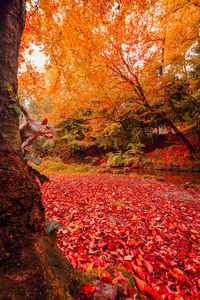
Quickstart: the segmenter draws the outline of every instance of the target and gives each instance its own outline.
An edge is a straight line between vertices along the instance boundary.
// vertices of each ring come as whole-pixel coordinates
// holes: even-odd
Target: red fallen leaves
[[[144,180],[140,177],[124,176],[115,176],[108,174],[89,174],[91,175],[57,176],[52,176],[50,182],[44,184],[42,188],[43,202],[48,205],[46,209],[46,216],[48,220],[60,222],[66,229],[58,229],[58,244],[64,254],[75,267],[83,271],[90,270],[94,267],[105,267],[110,266],[127,268],[136,277],[144,282],[142,286],[146,289],[145,283],[158,293],[164,300],[199,299],[200,278],[199,274],[200,266],[200,249],[199,245],[200,237],[200,213],[199,209],[200,203],[200,193],[193,194],[188,190],[151,179]],[[124,277],[116,273],[111,279],[108,275],[101,278],[111,284],[116,282],[124,283]],[[157,298],[150,288],[150,293],[143,291],[148,298]]]
[[[144,259],[144,261],[143,259],[144,265],[149,273],[150,274],[154,273],[153,272],[153,267],[148,261]]]
[[[195,161],[190,160],[190,154],[188,149],[185,144],[183,144],[181,140],[177,140],[176,143],[168,147],[163,147],[160,149],[156,149],[156,151],[152,152],[151,152],[147,154],[154,164],[158,164],[158,157],[159,159],[159,165],[160,163],[164,165],[165,165],[167,169],[171,167],[171,165],[176,164],[177,164],[183,168],[190,170],[195,165]],[[196,150],[197,154],[199,151],[199,143],[198,136],[194,135],[189,135],[191,136],[187,136],[187,138]]]
[[[137,277],[135,275],[134,278],[136,281],[138,287],[141,292],[146,294],[151,297],[155,300],[163,300],[163,299],[158,293],[158,292],[145,282]]]
[[[114,270],[114,276],[113,283],[115,283],[120,282],[123,286],[127,281],[128,283],[128,279],[124,277],[123,273],[115,269]]]
[[[92,296],[95,290],[95,287],[90,284],[92,283],[88,283],[84,285],[83,285],[79,291],[79,292],[81,299],[90,299]]]
[[[100,280],[104,283],[112,284],[113,283],[112,278],[110,273],[108,272],[103,273],[103,274],[99,272],[98,275]]]
[[[128,282],[128,279],[124,277],[123,273],[115,269],[113,271],[113,278],[109,272],[103,272],[105,273],[98,272],[99,279],[104,283],[112,285],[113,284],[120,283],[123,285]],[[90,283],[83,285],[79,291],[79,295],[81,298],[82,299],[90,299],[92,296],[95,290],[95,286],[92,286],[91,283]],[[134,292],[137,291],[132,288],[126,288],[124,291],[124,295],[129,296],[134,296]]]
[[[124,277],[123,273],[115,269],[114,270],[114,274],[113,278],[109,272],[103,272],[105,273],[98,272],[99,279],[104,283],[111,284],[121,283],[123,286],[126,282],[130,281],[128,279]]]
[[[134,269],[135,271],[139,276],[142,280],[146,280],[146,276],[145,273],[144,273],[142,268],[138,266],[134,266]]]

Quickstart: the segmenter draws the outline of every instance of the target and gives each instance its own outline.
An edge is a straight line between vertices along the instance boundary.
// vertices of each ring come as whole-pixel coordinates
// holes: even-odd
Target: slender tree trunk
[[[143,90],[141,96],[143,102],[146,107],[152,114],[153,115],[158,119],[162,120],[164,124],[168,125],[170,128],[174,130],[177,135],[187,147],[191,154],[193,155],[195,154],[195,150],[191,144],[186,138],[178,129],[172,121],[163,114],[160,113],[156,111],[153,107],[149,105],[148,101],[147,101],[143,92]],[[140,93],[141,91],[141,86],[139,86],[140,88]]]
[[[161,55],[161,59],[160,72],[159,71],[161,77],[163,75],[164,67],[164,62],[165,48],[165,36],[162,41]]]
[[[171,134],[171,129],[175,130],[174,131],[177,135],[187,147],[189,150],[191,154],[195,154],[195,151],[193,147],[190,143],[185,137],[178,129],[175,125],[169,118],[163,117],[163,115],[159,114],[159,118],[164,121],[164,122],[166,125],[166,127],[170,129],[170,131],[168,130],[167,129],[169,137]],[[165,44],[165,38],[164,36],[162,43],[163,43],[161,53],[161,61],[160,72],[160,76],[164,75],[163,74],[164,64]]]
[[[25,20],[25,0],[1,0],[0,3],[0,108],[0,249],[0,299],[68,299],[78,288],[81,283],[82,275],[74,270],[73,268],[63,256],[61,252],[50,239],[45,229],[44,209],[41,200],[41,196],[40,189],[29,166],[23,161],[22,157],[21,142],[20,138],[18,116],[14,109],[9,107],[9,94],[12,93],[15,97],[17,93],[17,80],[18,58],[20,39],[23,31]]]
[[[186,146],[191,154],[192,155],[196,154],[195,153],[195,150],[191,144],[183,134],[182,134],[171,120],[165,116],[159,113],[152,111],[152,114],[157,118],[161,120],[163,120],[161,121],[172,129],[174,130],[174,131],[180,139]]]
[[[161,120],[166,124],[168,125],[174,130],[177,135],[187,147],[190,152],[192,155],[195,154],[195,150],[191,144],[186,138],[178,129],[172,121],[163,114],[162,114],[158,112],[151,106],[149,104],[145,96],[137,76],[135,76],[137,86],[136,86],[141,99],[146,107],[156,118]]]
[[[171,127],[182,141],[187,147],[191,154],[191,155],[195,155],[195,150],[191,144],[186,138],[178,129],[173,122],[169,119],[168,119],[164,113],[162,114],[155,110],[153,106],[149,105],[149,104],[146,98],[143,90],[139,80],[136,74],[132,72],[129,66],[123,58],[122,57],[123,62],[127,69],[132,79],[131,79],[122,73],[120,69],[111,62],[113,66],[114,67],[106,66],[110,69],[116,74],[123,79],[132,86],[135,93],[139,99],[148,110],[150,112],[151,112],[154,117],[163,121],[163,122]],[[161,61],[162,65],[164,61],[164,49],[163,47],[162,58],[162,63]],[[163,69],[163,65],[160,71],[160,75],[162,75]],[[163,42],[165,43],[165,39]]]
[[[172,128],[177,135],[178,137],[179,135],[179,137],[187,147],[189,150],[191,154],[195,154],[195,151],[193,147],[190,143],[185,137],[178,129],[174,124],[169,118],[166,118],[162,120],[166,121],[164,122],[170,126],[170,128]]]
[[[168,125],[174,130],[177,135],[187,147],[191,154],[192,155],[196,154],[195,153],[195,150],[191,144],[186,138],[178,129],[172,121],[163,114],[162,114],[158,112],[151,106],[149,104],[145,96],[142,88],[138,79],[136,75],[135,76],[136,85],[133,81],[129,80],[129,81],[135,88],[140,99],[143,103],[144,105],[152,114],[154,116],[158,119],[162,120],[163,122],[164,123]]]

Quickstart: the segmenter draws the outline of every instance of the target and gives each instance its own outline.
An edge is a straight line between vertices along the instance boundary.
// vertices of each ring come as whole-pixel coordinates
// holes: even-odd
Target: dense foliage
[[[180,131],[189,125],[193,125],[199,133],[199,85],[198,81],[199,63],[199,28],[200,10],[197,1],[176,0],[128,1],[123,0],[117,1],[49,1],[41,0],[35,5],[31,0],[28,10],[26,25],[22,41],[20,57],[21,68],[19,73],[20,93],[35,114],[48,116],[61,133],[62,141],[73,150],[91,144],[113,151],[121,150],[126,151],[129,143],[148,143],[159,129],[164,127],[170,133],[175,125]],[[36,45],[46,57],[43,69],[39,69],[32,60]],[[39,106],[35,108],[35,101],[40,101]]]

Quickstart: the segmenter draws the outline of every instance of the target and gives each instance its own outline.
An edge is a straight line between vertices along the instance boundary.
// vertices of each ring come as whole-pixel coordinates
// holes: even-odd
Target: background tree
[[[151,115],[151,123],[155,129],[155,124],[162,123],[166,124],[176,132],[193,154],[194,148],[179,130],[181,123],[180,119],[174,117],[174,111],[169,109],[169,89],[165,88],[174,78],[183,77],[188,71],[188,52],[198,37],[198,28],[199,10],[194,1],[176,0],[160,0],[158,1],[144,1],[130,2],[126,1],[98,3],[94,1],[83,1],[78,4],[74,1],[66,1],[52,4],[53,10],[45,5],[45,1],[41,1],[38,11],[32,18],[28,18],[28,25],[24,32],[21,55],[30,43],[30,28],[33,32],[31,42],[38,46],[48,58],[44,72],[39,74],[40,81],[39,86],[35,85],[33,68],[30,62],[26,62],[27,74],[20,76],[20,86],[38,100],[47,99],[51,101],[52,110],[49,117],[56,123],[77,116],[77,110],[82,119],[81,112],[92,108],[94,118],[91,124],[95,132],[99,125],[97,118],[102,122],[107,122],[107,116],[115,115],[114,122],[120,121],[120,117],[129,111],[142,122],[147,120],[145,114]],[[41,43],[41,35],[45,37]],[[27,81],[34,84],[26,85]],[[70,17],[70,26],[67,22]],[[44,87],[39,88],[42,82]],[[149,118],[146,125],[149,127]]]
[[[191,58],[191,70],[192,68],[191,77],[191,91],[188,96],[190,97],[190,100],[193,104],[193,119],[196,124],[196,130],[199,136],[199,141],[200,139],[200,78],[200,39],[198,39],[193,49],[195,56],[194,54]]]

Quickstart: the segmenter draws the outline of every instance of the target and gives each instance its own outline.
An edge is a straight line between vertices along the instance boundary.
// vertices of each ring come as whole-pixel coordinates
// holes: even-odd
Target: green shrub
[[[123,154],[122,151],[119,151],[115,153],[110,152],[108,155],[107,166],[110,167],[129,167],[132,165],[138,165],[138,164],[142,159],[144,153],[143,153],[142,149],[144,145],[142,144],[129,144],[126,151]]]
[[[87,162],[91,164],[92,166],[96,164],[96,162],[100,159],[97,157],[88,156],[85,158]]]
[[[100,168],[98,170],[97,168],[97,173],[104,173],[106,171],[104,169]]]
[[[123,169],[116,169],[115,171],[114,169],[112,173],[115,175],[120,174],[127,174],[127,171]]]
[[[158,160],[162,160],[163,158],[159,155],[155,154],[153,155],[154,159]]]
[[[122,153],[120,150],[119,152],[115,153],[111,153],[111,151],[108,155],[108,159],[107,164],[108,167],[120,167],[124,165]]]
[[[45,139],[42,137],[38,137],[35,141],[34,139],[33,145],[34,149],[38,150],[45,154],[49,152],[49,150],[53,148],[55,144],[54,140],[52,139]]]
[[[148,174],[145,174],[142,176],[144,179],[153,178],[152,175]]]

